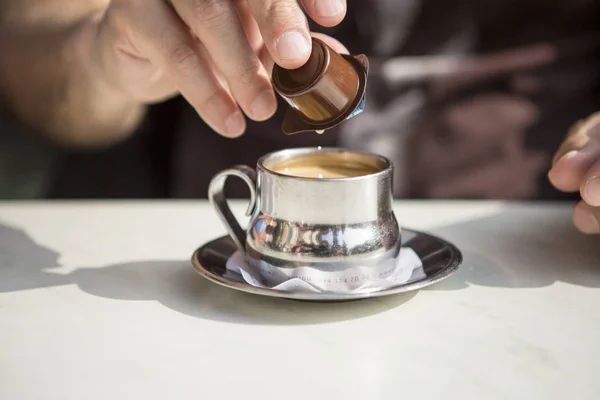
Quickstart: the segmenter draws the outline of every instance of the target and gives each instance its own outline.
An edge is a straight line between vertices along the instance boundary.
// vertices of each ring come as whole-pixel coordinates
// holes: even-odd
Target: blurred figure
[[[553,164],[552,158],[574,123],[600,110],[600,2],[592,0],[509,0],[501,2],[475,2],[467,0],[350,0],[341,13],[333,0],[304,1],[311,29],[338,39],[352,53],[366,53],[372,62],[366,112],[321,136],[304,134],[289,137],[281,134],[282,104],[275,110],[267,75],[274,61],[289,67],[301,64],[307,55],[297,43],[289,47],[301,55],[287,62],[278,52],[277,43],[286,25],[308,36],[294,1],[282,2],[292,24],[269,22],[264,10],[243,6],[238,22],[249,39],[247,45],[238,39],[241,29],[231,24],[232,18],[201,18],[200,6],[228,5],[217,10],[224,12],[245,2],[100,0],[74,3],[63,0],[4,1],[2,49],[6,56],[0,63],[0,77],[5,109],[32,132],[69,146],[42,145],[55,168],[39,187],[42,197],[205,197],[210,178],[220,170],[238,162],[253,165],[261,154],[281,148],[318,145],[362,148],[389,156],[396,163],[396,196],[423,198],[564,199],[585,195],[576,225],[588,234],[595,230],[592,220],[599,220],[600,192],[585,189],[600,156],[588,126],[571,137],[587,137],[570,150],[587,147],[588,156],[574,168],[555,159],[554,175],[571,177],[569,182],[549,181],[547,175]],[[84,101],[74,102],[78,123],[62,114],[46,81],[58,83],[61,78],[47,73],[53,57],[42,58],[51,49],[61,49],[59,37],[79,28],[83,21],[97,21],[101,34],[93,36],[103,51],[78,66],[76,53],[64,61],[75,89],[87,86],[94,76],[109,75],[111,90],[89,88],[80,99],[104,99],[96,110]],[[188,52],[166,52],[164,47],[148,45],[170,18],[177,22],[179,36],[189,27],[202,44],[190,42],[207,63],[200,63]],[[119,70],[114,47],[137,61],[152,61],[146,73]],[[247,68],[232,69],[234,53],[245,55]],[[222,107],[205,108],[216,86]],[[231,184],[232,196],[246,196],[244,187]],[[268,91],[261,107],[253,108],[253,99]],[[248,118],[241,123],[236,112],[238,105]],[[196,13],[186,14],[186,4],[196,4]],[[239,72],[250,71],[246,79],[231,79]],[[217,72],[206,84],[206,69]],[[103,115],[117,116],[112,127]],[[137,41],[120,41],[121,35],[129,39],[132,31]],[[96,3],[92,13],[82,4]],[[168,64],[176,59],[180,68]]]

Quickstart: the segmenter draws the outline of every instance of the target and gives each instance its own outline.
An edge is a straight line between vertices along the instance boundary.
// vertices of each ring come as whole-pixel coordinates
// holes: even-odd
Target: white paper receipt
[[[282,275],[277,269],[263,262],[255,267],[249,265],[245,259],[244,254],[238,251],[231,256],[227,262],[226,267],[228,271],[242,277],[244,281],[253,286],[263,288],[269,288],[282,291],[318,293],[334,291],[340,293],[361,293],[381,290],[419,280],[425,277],[421,261],[417,254],[410,248],[401,248],[399,259],[387,269],[378,268],[378,273],[373,274],[371,268],[366,267],[359,274],[354,267],[352,273],[337,272],[331,273],[316,271],[311,268],[298,267],[295,271],[295,277],[282,279],[278,279],[279,284],[272,286],[265,284],[263,277],[267,275]]]

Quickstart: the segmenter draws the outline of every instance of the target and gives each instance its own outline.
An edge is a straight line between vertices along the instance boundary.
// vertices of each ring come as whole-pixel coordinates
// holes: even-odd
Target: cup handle
[[[233,176],[240,178],[246,183],[250,190],[250,201],[245,215],[250,216],[254,212],[256,204],[256,171],[245,165],[238,165],[223,171],[214,176],[209,184],[208,195],[208,199],[215,209],[226,229],[240,251],[245,253],[246,233],[241,227],[239,223],[231,211],[224,193],[224,187],[228,177]]]

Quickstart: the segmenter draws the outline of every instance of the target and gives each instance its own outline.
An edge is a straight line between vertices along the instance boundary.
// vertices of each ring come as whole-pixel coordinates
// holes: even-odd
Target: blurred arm
[[[97,21],[109,5],[109,0],[1,0],[0,5],[0,107],[37,132],[54,142],[70,146],[97,146],[106,145],[125,137],[135,129],[143,117],[145,106],[108,84],[94,59],[94,37],[97,31]]]

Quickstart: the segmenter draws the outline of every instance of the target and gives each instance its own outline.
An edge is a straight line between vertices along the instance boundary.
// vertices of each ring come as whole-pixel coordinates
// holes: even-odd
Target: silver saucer
[[[452,275],[459,267],[462,262],[462,254],[454,245],[440,238],[420,232],[407,229],[403,229],[402,245],[413,249],[422,260],[425,277],[408,283],[373,292],[350,294],[328,293],[296,293],[252,286],[244,281],[242,277],[227,271],[225,265],[230,256],[234,254],[237,249],[234,243],[229,236],[221,237],[206,244],[196,250],[192,257],[193,268],[203,277],[213,282],[229,288],[245,292],[266,296],[298,300],[324,302],[337,301],[346,301],[385,296],[418,290],[442,281]]]

